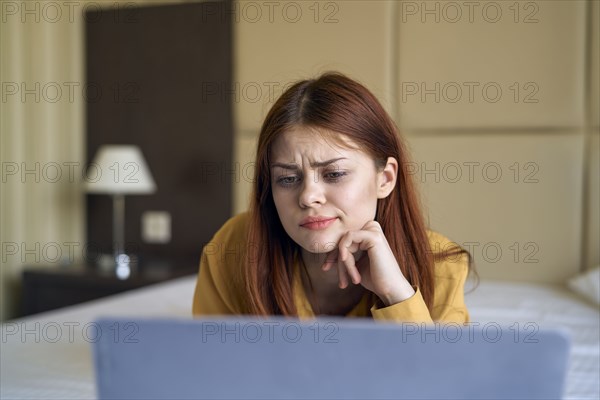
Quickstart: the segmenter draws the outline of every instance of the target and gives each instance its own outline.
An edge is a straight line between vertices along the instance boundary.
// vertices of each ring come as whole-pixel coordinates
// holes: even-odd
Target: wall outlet
[[[171,239],[171,216],[169,212],[163,211],[147,211],[142,214],[142,238],[144,242],[149,243],[162,244],[169,243]]]

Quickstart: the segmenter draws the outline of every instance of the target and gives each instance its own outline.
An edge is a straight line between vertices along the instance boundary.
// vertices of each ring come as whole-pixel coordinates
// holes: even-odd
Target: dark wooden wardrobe
[[[135,144],[141,148],[157,186],[157,192],[150,195],[126,195],[125,239],[128,250],[139,255],[140,263],[165,262],[177,269],[197,268],[202,247],[230,215],[232,207],[232,176],[227,172],[232,166],[233,135],[232,96],[207,95],[207,90],[232,87],[232,25],[227,8],[230,2],[206,2],[186,4],[135,6],[130,3],[113,8],[88,10],[85,19],[87,114],[86,139],[88,163],[92,160],[99,146],[106,144]],[[91,261],[99,251],[110,253],[112,242],[112,203],[110,195],[87,195],[87,240]],[[166,211],[171,214],[172,241],[165,244],[144,243],[141,236],[141,214],[146,211]]]

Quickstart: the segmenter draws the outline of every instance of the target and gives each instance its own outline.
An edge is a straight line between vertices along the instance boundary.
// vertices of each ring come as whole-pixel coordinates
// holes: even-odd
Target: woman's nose
[[[299,194],[299,204],[301,208],[311,207],[312,206],[325,204],[326,200],[323,184],[320,180],[317,174],[307,174],[307,178],[303,181],[300,193]]]

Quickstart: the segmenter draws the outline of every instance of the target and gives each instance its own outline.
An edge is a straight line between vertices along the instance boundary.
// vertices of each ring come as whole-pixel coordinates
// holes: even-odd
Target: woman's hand
[[[386,306],[392,305],[401,302],[414,295],[415,291],[402,273],[379,223],[375,221],[368,221],[361,230],[347,232],[339,241],[337,249],[330,253],[322,267],[325,272],[333,266],[337,266],[339,281],[339,287],[343,289],[347,287],[350,280],[355,284],[359,284],[377,295]]]

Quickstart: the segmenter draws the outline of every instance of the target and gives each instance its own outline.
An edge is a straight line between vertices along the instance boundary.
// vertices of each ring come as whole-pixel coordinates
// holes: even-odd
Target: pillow
[[[600,305],[600,266],[571,278],[567,283],[567,284],[570,289],[596,304],[596,305]]]

